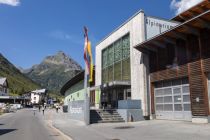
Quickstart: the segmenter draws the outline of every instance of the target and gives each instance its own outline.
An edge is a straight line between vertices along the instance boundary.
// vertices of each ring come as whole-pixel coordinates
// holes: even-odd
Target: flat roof
[[[205,28],[209,28],[210,30],[210,10],[207,11],[191,19],[172,28],[162,33],[135,46],[136,49],[143,52],[148,53],[149,51],[153,51],[156,52],[158,47],[161,48],[165,47],[164,46],[164,44],[169,43],[175,44],[175,40],[178,39],[182,39],[186,40],[186,35],[188,34],[192,34],[199,35],[199,29]]]
[[[103,42],[105,40],[115,32],[120,29],[120,28],[126,24],[130,21],[136,16],[140,13],[143,12],[144,14],[144,11],[142,9],[140,10],[133,15],[119,26],[110,33],[97,43],[96,42],[96,46]]]

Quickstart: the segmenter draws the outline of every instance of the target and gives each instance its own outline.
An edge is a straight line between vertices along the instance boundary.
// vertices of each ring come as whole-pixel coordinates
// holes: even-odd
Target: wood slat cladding
[[[150,78],[151,82],[155,82],[169,79],[175,79],[183,77],[187,77],[188,75],[188,68],[187,64],[179,66],[172,68],[156,72],[150,74]]]
[[[206,11],[210,8],[210,4],[209,0],[202,0],[204,1],[200,1],[202,2],[192,7],[186,11],[183,12],[178,15],[171,20],[173,20],[183,22],[192,18],[197,15]]]
[[[210,58],[206,59],[204,59],[203,62],[203,66],[204,72],[209,73],[210,71]]]
[[[154,97],[155,99],[154,94],[154,84],[152,83],[150,87],[151,89],[150,88],[151,92],[151,113],[154,114],[155,114],[155,106]]]
[[[203,76],[202,64],[202,60],[194,62],[188,64],[189,81],[190,85],[191,104],[192,115],[195,116],[208,116],[208,106],[206,98],[206,87],[204,82],[205,82],[203,78],[204,74]]]

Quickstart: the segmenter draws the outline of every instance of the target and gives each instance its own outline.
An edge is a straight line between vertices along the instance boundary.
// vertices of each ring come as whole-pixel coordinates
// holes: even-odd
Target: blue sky
[[[13,1],[20,2],[15,5],[7,4],[2,4],[0,0],[0,52],[10,61],[16,66],[20,66],[24,68],[28,68],[35,64],[39,64],[46,56],[54,54],[58,51],[63,51],[74,59],[83,66],[84,62],[83,61],[83,26],[86,25],[89,29],[89,35],[93,45],[93,52],[95,52],[95,44],[105,37],[108,34],[135,13],[141,9],[143,9],[147,15],[165,18],[169,19],[173,17],[176,11],[170,8],[171,0],[97,0],[15,0]]]

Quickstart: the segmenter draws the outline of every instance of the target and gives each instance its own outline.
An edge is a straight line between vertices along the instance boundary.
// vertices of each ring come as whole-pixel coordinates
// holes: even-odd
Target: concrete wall
[[[144,72],[144,63],[141,63],[141,59],[142,57],[141,52],[137,51],[134,47],[136,45],[140,43],[145,40],[145,16],[143,11],[140,11],[132,17],[126,22],[121,26],[113,32],[106,38],[99,43],[96,47],[96,86],[100,86],[102,81],[102,72],[101,74],[102,68],[102,59],[101,54],[102,56],[102,50],[120,38],[128,33],[130,34],[130,49],[131,77],[131,98],[134,99],[142,100],[142,108],[144,113],[142,114],[147,115],[148,113],[147,104],[147,100],[144,99],[147,97],[147,92],[144,77],[145,79]]]
[[[141,109],[141,101],[139,100],[122,100],[118,101],[118,109]]]
[[[69,115],[68,116],[72,119],[78,120],[80,121],[84,121],[84,114],[85,104],[84,100],[79,100],[77,101],[73,101],[68,103],[68,111]]]
[[[144,120],[143,113],[141,109],[117,109],[117,111],[120,115],[125,121],[125,122],[129,122],[133,121],[133,122],[137,121],[141,121]]]

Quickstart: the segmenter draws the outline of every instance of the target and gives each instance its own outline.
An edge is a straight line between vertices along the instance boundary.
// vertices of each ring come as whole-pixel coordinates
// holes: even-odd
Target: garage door
[[[183,84],[179,85],[172,86],[166,86],[159,88],[155,88],[155,104],[156,118],[159,119],[179,120],[184,120],[191,121],[192,116],[191,113],[190,93],[189,90],[189,84]]]

